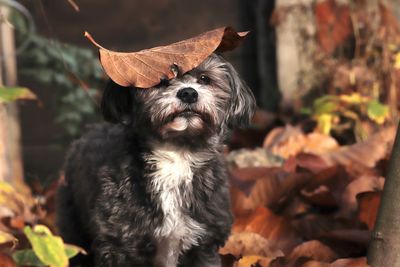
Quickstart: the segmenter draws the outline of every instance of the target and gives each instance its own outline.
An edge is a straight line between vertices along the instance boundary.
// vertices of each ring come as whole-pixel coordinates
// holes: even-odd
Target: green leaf
[[[36,95],[29,90],[29,89],[21,87],[0,87],[0,103],[3,102],[9,102],[14,101],[20,99],[28,99],[32,100],[37,99]]]
[[[19,265],[28,266],[33,266],[42,267],[46,266],[45,264],[41,262],[39,258],[36,256],[35,252],[31,249],[23,249],[25,250],[20,250],[13,253],[12,257],[15,262]]]
[[[32,249],[23,249],[25,250],[20,250],[15,252],[12,256],[15,262],[19,265],[24,265],[42,267],[47,265],[45,264],[40,260]],[[65,244],[64,247],[65,253],[69,259],[75,256],[79,253],[85,254],[86,256],[86,251],[81,248],[80,247],[68,244]]]
[[[373,100],[369,102],[367,108],[367,113],[369,118],[379,124],[382,124],[385,120],[389,114],[389,110],[388,106],[383,104],[376,100]]]
[[[31,244],[34,252],[41,262],[52,267],[63,267],[68,266],[68,258],[65,251],[63,241],[60,237],[52,235],[50,231],[46,226],[42,225],[37,225],[32,229],[28,226],[24,228],[24,232]]]
[[[65,244],[65,252],[68,258],[71,258],[75,256],[79,253],[81,253],[85,255],[87,254],[85,250],[77,246],[69,244]]]
[[[336,96],[326,95],[328,96],[324,96],[315,100],[313,106],[314,111],[313,114],[319,116],[317,115],[327,114],[331,113],[337,110],[339,104],[337,100]]]

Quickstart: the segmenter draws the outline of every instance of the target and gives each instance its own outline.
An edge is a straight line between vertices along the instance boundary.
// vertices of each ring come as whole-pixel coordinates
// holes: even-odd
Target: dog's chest
[[[189,208],[193,200],[192,183],[194,173],[193,172],[200,162],[198,156],[186,151],[172,149],[168,147],[158,147],[152,151],[147,158],[147,162],[152,165],[151,180],[151,185],[156,195],[164,216],[163,224],[156,228],[155,235],[158,241],[158,251],[156,261],[163,266],[176,266],[179,254],[193,246],[198,244],[198,240],[204,232],[202,225],[194,220],[185,213],[185,209]]]

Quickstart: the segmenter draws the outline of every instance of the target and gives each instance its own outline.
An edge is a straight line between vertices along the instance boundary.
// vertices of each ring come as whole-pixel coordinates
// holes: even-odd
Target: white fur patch
[[[198,240],[204,232],[203,226],[182,212],[182,207],[189,207],[192,192],[193,166],[197,166],[203,164],[209,155],[205,153],[195,154],[183,149],[168,145],[155,145],[151,154],[145,156],[147,163],[155,165],[155,171],[151,174],[152,178],[151,182],[154,190],[159,196],[164,216],[164,220],[163,225],[156,229],[155,234],[158,239],[158,253],[156,257],[156,263],[162,266],[176,266],[178,262],[178,258],[181,253],[194,245],[198,245]]]

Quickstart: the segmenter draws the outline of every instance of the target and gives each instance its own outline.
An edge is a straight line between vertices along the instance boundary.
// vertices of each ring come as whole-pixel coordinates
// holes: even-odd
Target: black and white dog
[[[230,128],[247,124],[252,116],[255,108],[254,96],[231,65],[218,55],[212,54],[198,67],[169,81],[165,80],[154,88],[144,89],[122,87],[110,82],[102,97],[102,113],[109,123],[95,126],[90,132],[72,145],[65,164],[65,183],[60,186],[58,194],[58,227],[66,242],[76,244],[86,249],[90,253],[81,265],[111,266],[221,266],[217,251],[229,236],[232,220],[226,171],[222,154],[223,142]]]

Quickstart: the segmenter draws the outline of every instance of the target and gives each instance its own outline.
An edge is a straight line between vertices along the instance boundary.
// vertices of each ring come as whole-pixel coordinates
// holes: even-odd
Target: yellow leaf
[[[399,69],[400,69],[400,52],[399,52],[397,53],[396,53],[395,57],[394,68]]]
[[[330,132],[332,127],[333,115],[327,114],[323,114],[319,116],[318,115],[317,121],[318,125],[317,126],[317,130],[322,133],[328,135]]]
[[[352,104],[357,104],[364,103],[370,100],[368,99],[370,98],[361,95],[360,93],[353,93],[349,95],[340,95],[339,98],[341,101]]]
[[[2,231],[0,231],[0,244],[11,242],[13,242],[14,246],[17,242],[17,239],[12,235],[6,232]]]
[[[251,255],[249,256],[245,256],[240,259],[238,263],[237,267],[250,267],[255,266],[268,267],[271,262],[273,259],[257,255]]]

